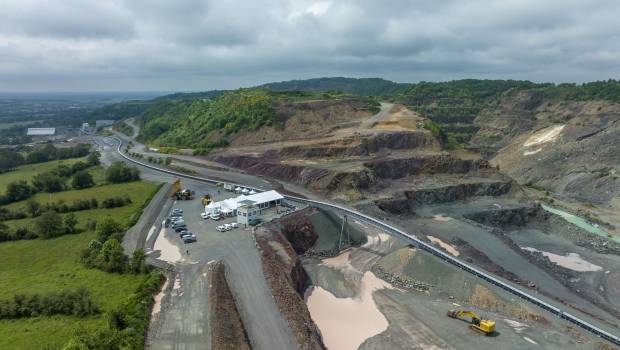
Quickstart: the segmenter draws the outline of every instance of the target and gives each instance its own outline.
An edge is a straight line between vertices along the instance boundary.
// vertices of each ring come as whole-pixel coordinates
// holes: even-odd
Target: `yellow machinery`
[[[172,197],[176,198],[178,193],[181,191],[181,180],[179,179],[177,179],[173,184],[171,192],[171,197]]]
[[[495,334],[495,322],[491,320],[485,320],[480,318],[476,313],[472,311],[460,310],[452,310],[447,313],[448,317],[454,318],[471,317],[471,323],[470,328],[485,335],[490,336]]]
[[[179,200],[189,200],[193,199],[194,192],[188,189],[182,189],[181,186],[182,185],[180,179],[177,179],[173,184],[173,186],[171,192],[171,197],[176,199]]]
[[[208,205],[212,202],[212,198],[210,194],[206,193],[208,194],[205,194],[202,200],[203,207]]]

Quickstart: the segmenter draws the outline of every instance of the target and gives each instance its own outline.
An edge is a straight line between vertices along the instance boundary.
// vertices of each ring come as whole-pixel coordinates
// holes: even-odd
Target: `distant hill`
[[[335,91],[366,96],[386,96],[396,94],[402,92],[412,84],[398,83],[379,78],[362,78],[326,77],[320,78],[269,83],[259,86],[275,91],[312,91],[316,92]]]

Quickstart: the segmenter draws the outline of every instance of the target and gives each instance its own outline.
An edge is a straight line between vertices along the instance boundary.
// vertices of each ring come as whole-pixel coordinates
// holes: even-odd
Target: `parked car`
[[[195,242],[197,241],[197,237],[196,236],[192,234],[193,235],[189,235],[182,237],[182,239],[185,244]]]
[[[174,213],[183,213],[183,210],[179,208],[173,208],[172,211]]]
[[[255,218],[248,220],[248,224],[251,226],[255,226],[261,223],[261,219]]]
[[[221,226],[217,226],[216,229],[217,231],[222,232],[226,231],[225,226],[223,225],[219,225]]]
[[[184,225],[182,226],[181,226],[174,228],[175,230],[175,232],[179,233],[179,232],[187,230],[186,226]]]
[[[213,213],[209,215],[209,218],[216,221],[222,219],[222,217],[221,213],[216,214],[214,213]]]
[[[226,231],[232,230],[233,227],[229,224],[225,224],[223,225]]]
[[[238,228],[239,226],[240,225],[236,222],[232,222],[234,223],[230,223],[231,226],[234,230],[234,228]]]
[[[181,239],[184,235],[191,234],[191,232],[190,232],[186,229],[184,229],[179,232],[179,236]]]
[[[200,215],[202,219],[208,219],[209,217],[209,215],[204,212],[203,211]]]

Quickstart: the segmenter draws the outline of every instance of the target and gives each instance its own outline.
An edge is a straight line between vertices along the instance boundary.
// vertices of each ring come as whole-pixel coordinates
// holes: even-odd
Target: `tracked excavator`
[[[466,318],[471,318],[470,324],[470,328],[475,331],[483,334],[487,336],[491,336],[495,334],[495,322],[491,320],[487,320],[483,319],[477,315],[474,311],[464,310],[452,310],[447,313],[448,317],[461,319]]]

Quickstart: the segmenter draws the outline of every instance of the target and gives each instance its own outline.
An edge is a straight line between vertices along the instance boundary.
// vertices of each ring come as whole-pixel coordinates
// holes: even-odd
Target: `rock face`
[[[509,192],[511,188],[511,181],[490,181],[488,182],[464,183],[437,187],[433,188],[427,188],[411,190],[404,192],[409,202],[413,203],[416,205],[430,204],[450,202],[464,199],[475,196],[497,196],[505,194]]]
[[[243,324],[235,304],[235,301],[226,280],[225,270],[225,266],[222,262],[218,262],[210,266],[208,274],[208,280],[209,288],[208,292],[209,304],[209,322],[211,333],[211,347],[215,350],[234,349],[247,350],[251,349]]]
[[[524,226],[533,219],[543,219],[549,216],[539,205],[529,205],[521,207],[504,209],[492,209],[463,215],[464,217],[488,226],[500,227],[519,226]]]
[[[314,231],[314,227],[303,212],[297,212],[279,221],[282,228],[281,231],[284,236],[289,242],[295,251],[295,254],[302,255],[311,248],[312,248],[318,239],[318,234]]]
[[[308,158],[343,157],[360,156],[369,156],[386,149],[396,150],[413,149],[417,148],[437,146],[437,141],[426,132],[418,131],[394,131],[375,134],[351,136],[336,141],[310,145],[303,145],[289,146],[282,148],[280,154],[286,157],[290,156]]]
[[[438,154],[429,156],[421,155],[403,158],[392,158],[377,160],[363,164],[370,169],[376,177],[391,179],[397,179],[413,175],[424,173],[433,174],[438,173],[459,174],[466,173],[483,168],[488,168],[488,162],[478,159],[462,159],[446,154]]]
[[[305,350],[325,349],[318,327],[312,320],[302,295],[309,283],[309,278],[299,258],[291,245],[274,224],[267,228],[261,228],[256,234],[256,241],[260,248],[262,265],[265,276],[275,301],[281,313],[288,323],[297,340],[300,349]]]
[[[483,153],[491,159],[490,164],[499,166],[502,173],[512,177],[520,184],[527,184],[549,191],[553,197],[570,202],[590,203],[615,213],[620,210],[620,159],[617,142],[620,137],[620,103],[601,101],[546,101],[535,91],[524,91],[514,96],[508,96],[501,100],[498,106],[490,107],[482,112],[474,122],[480,129],[472,139],[470,147]],[[607,219],[613,221],[615,215],[607,215]],[[616,224],[620,223],[620,219],[615,216]]]

